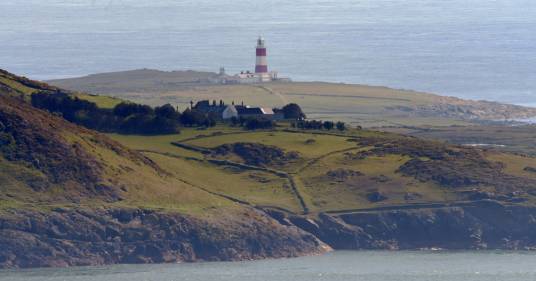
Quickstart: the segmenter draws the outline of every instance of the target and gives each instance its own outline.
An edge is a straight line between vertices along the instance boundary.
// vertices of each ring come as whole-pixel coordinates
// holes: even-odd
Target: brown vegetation
[[[35,109],[25,102],[15,98],[0,94],[0,156],[13,163],[31,168],[41,172],[47,177],[45,181],[35,182],[29,186],[42,192],[54,185],[69,186],[73,187],[78,195],[98,195],[103,196],[110,200],[117,200],[119,196],[115,188],[104,183],[102,175],[107,164],[86,149],[80,141],[69,139],[84,136],[91,145],[112,151],[137,163],[150,166],[157,171],[162,172],[160,168],[150,160],[138,153],[130,150],[115,142],[101,135],[77,126],[46,112]]]
[[[234,143],[232,144],[224,144],[213,149],[213,154],[216,156],[220,155],[224,156],[233,153],[237,155],[248,165],[262,166],[277,165],[283,165],[291,161],[296,160],[300,157],[298,152],[293,151],[287,152],[278,147],[255,143]]]

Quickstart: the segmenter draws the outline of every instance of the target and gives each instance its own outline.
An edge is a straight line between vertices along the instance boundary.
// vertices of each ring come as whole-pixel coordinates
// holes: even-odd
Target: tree
[[[158,107],[156,107],[154,111],[157,116],[170,119],[178,119],[180,114],[177,112],[173,106],[169,104],[165,104],[165,105]]]
[[[285,119],[290,119],[301,120],[306,118],[306,116],[303,112],[299,105],[298,105],[294,103],[290,103],[290,104],[285,105],[282,109]]]
[[[323,128],[323,123],[322,121],[312,120],[303,120],[305,121],[301,121],[297,122],[297,127],[301,129],[314,130],[319,130]]]
[[[330,130],[334,128],[334,123],[331,121],[326,121],[323,123],[323,127],[327,130]]]
[[[145,115],[154,114],[153,110],[150,106],[123,102],[115,106],[113,111],[114,115],[122,117],[128,117],[128,116],[137,114],[141,115]]]
[[[181,114],[180,119],[181,123],[186,126],[192,126],[196,125],[198,126],[205,125],[209,124],[207,122],[208,117],[202,112],[198,110],[194,109],[187,109]]]
[[[71,122],[77,123],[77,118],[79,117],[85,119],[87,114],[99,110],[95,103],[80,99],[62,92],[56,92],[52,93],[44,92],[39,92],[31,95],[31,102],[34,107],[45,109],[51,112],[59,112],[67,120]],[[83,113],[79,113],[79,111],[83,111]]]
[[[35,93],[31,98],[32,105],[35,107],[45,109],[64,118],[69,121],[83,126],[88,128],[106,132],[115,132],[131,134],[164,134],[177,133],[180,124],[179,120],[180,114],[169,104],[159,107],[154,110],[150,106],[131,103],[122,103],[115,106],[113,110],[99,108],[95,103],[84,100],[64,92],[58,91],[56,92],[43,92]],[[202,124],[206,119],[205,115],[198,113],[193,113],[193,122],[197,124]],[[212,125],[212,121],[208,120],[208,126]]]
[[[216,124],[216,120],[210,116],[206,118],[205,119],[203,123],[204,126],[207,127],[214,127]]]
[[[271,120],[260,118],[249,118],[244,121],[244,126],[247,130],[266,129],[271,129],[275,127],[275,122]]]
[[[149,130],[152,134],[152,126],[149,125],[152,120],[151,115],[141,114],[137,114],[135,115],[131,115],[123,120],[118,130],[122,133],[131,134],[135,134],[139,133],[146,134]]]
[[[340,122],[340,121],[336,123],[336,128],[341,131],[342,131],[346,130],[346,126],[344,122]]]
[[[150,134],[170,134],[177,133],[179,132],[178,127],[178,122],[174,119],[167,118],[160,116],[155,116],[154,118],[147,123],[147,128],[145,128],[145,132],[143,133]]]

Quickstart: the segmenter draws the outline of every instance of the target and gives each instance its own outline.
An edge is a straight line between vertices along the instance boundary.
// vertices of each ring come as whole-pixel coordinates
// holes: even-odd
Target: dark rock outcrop
[[[206,261],[227,261],[265,258],[290,257],[323,252],[330,249],[312,235],[293,226],[284,226],[260,212],[251,210],[240,219],[235,218],[217,222],[207,221],[177,214],[169,214],[137,209],[119,209],[95,211],[85,210],[65,210],[59,209],[51,212],[15,211],[0,214],[0,268],[97,265],[121,263],[152,263]]]
[[[287,152],[277,146],[273,146],[256,143],[250,143],[238,142],[240,143],[226,144],[213,148],[213,152],[214,156],[224,156],[233,153],[242,158],[245,163],[249,165],[261,166],[278,165],[283,165],[300,157],[299,153],[294,151]]]
[[[536,249],[536,208],[512,205],[507,206],[488,199],[470,204],[432,208],[403,208],[395,210],[376,210],[338,214],[320,214],[315,218],[289,214],[280,210],[249,211],[240,217],[222,217],[220,221],[206,221],[187,216],[136,209],[118,209],[94,211],[57,209],[51,212],[21,211],[4,212],[0,217],[0,268],[93,265],[121,263],[148,263],[243,260],[265,258],[291,257],[324,252],[330,248],[350,250],[369,249],[410,250],[421,249],[490,249],[531,250]]]
[[[359,171],[357,171],[353,170],[340,168],[335,170],[331,170],[326,173],[326,176],[332,180],[339,182],[343,182],[351,178],[362,176],[364,174]]]
[[[536,208],[517,206],[505,206],[493,201],[483,201],[471,205],[454,207],[361,212],[336,215],[320,214],[315,220],[308,220],[301,217],[291,216],[287,219],[293,224],[313,234],[334,249],[384,249],[397,250],[438,248],[443,249],[490,249],[531,250],[536,249]]]

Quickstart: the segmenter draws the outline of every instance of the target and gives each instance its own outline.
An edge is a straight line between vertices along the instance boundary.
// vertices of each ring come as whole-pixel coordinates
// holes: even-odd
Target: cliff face
[[[330,249],[313,236],[295,227],[283,226],[260,212],[252,211],[229,220],[210,221],[177,214],[169,214],[137,209],[116,209],[96,211],[84,210],[63,210],[59,209],[52,212],[14,211],[0,215],[0,268],[53,267],[112,264],[119,263],[157,263],[207,261],[224,261],[290,257],[320,253]]]
[[[467,206],[362,212],[336,215],[321,214],[315,219],[270,210],[262,211],[251,210],[242,216],[227,220],[222,218],[218,221],[205,220],[177,214],[162,213],[138,209],[112,209],[95,211],[58,209],[52,212],[14,211],[0,214],[0,268],[96,265],[123,263],[149,263],[211,261],[225,261],[289,257],[322,253],[331,249],[358,250],[363,249],[412,250],[437,248],[442,249],[487,249],[532,250],[536,248],[536,208],[517,206],[504,206],[489,200]]]
[[[519,206],[504,206],[492,201],[484,201],[466,206],[423,209],[364,212],[336,215],[321,214],[316,220],[309,220],[296,216],[291,216],[283,219],[311,233],[335,249],[344,249],[349,250],[368,249],[408,250],[437,248],[442,249],[490,249],[531,250],[536,249],[536,208]]]

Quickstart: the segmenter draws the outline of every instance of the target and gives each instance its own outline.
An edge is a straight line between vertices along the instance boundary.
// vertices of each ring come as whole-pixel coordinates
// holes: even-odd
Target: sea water
[[[523,281],[536,280],[536,253],[524,252],[490,252],[486,251],[464,252],[431,252],[337,251],[327,255],[289,259],[268,260],[245,262],[228,262],[154,265],[121,265],[101,267],[85,267],[57,269],[40,269],[5,271],[0,271],[0,281],[145,281],[342,281],[485,281]]]
[[[101,72],[143,68],[170,70],[188,69],[215,71],[222,65],[231,73],[253,69],[255,39],[262,34],[267,40],[270,68],[296,80],[313,80],[367,84],[425,91],[466,98],[493,100],[512,103],[534,105],[536,101],[536,1],[532,0],[320,0],[266,0],[260,1],[220,0],[1,0],[0,5],[0,68],[39,79],[63,78]]]

